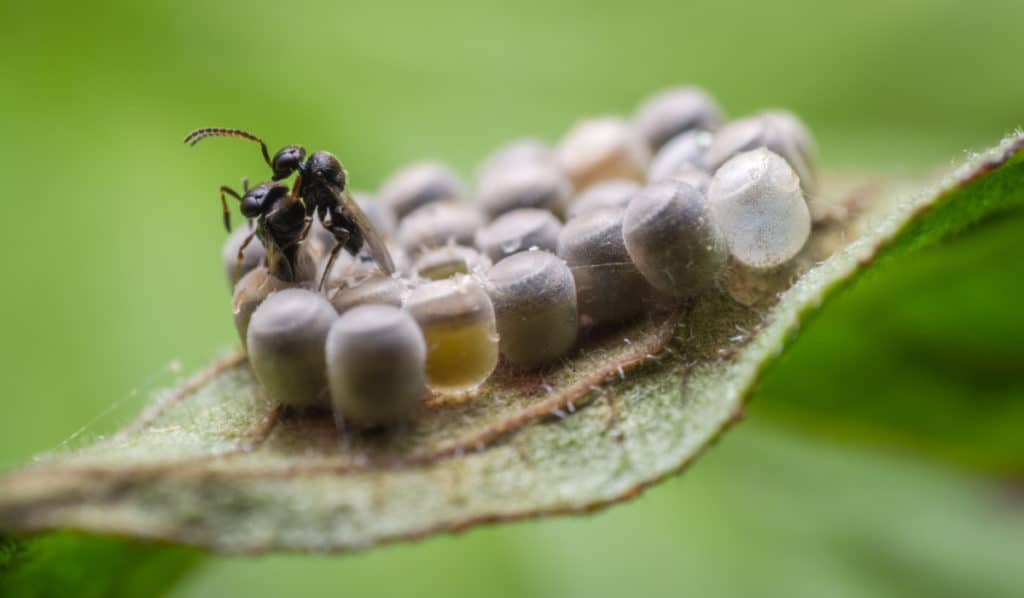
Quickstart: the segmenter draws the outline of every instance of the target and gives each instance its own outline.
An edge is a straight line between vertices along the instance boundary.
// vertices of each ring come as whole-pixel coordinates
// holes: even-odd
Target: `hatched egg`
[[[474,249],[458,245],[448,245],[443,247],[427,250],[418,257],[412,267],[414,272],[421,278],[431,280],[438,280],[452,277],[458,274],[472,274],[481,273],[491,266],[491,260]]]
[[[427,350],[427,385],[435,391],[452,392],[470,391],[483,383],[495,369],[498,359],[498,337],[493,306],[481,284],[466,274],[450,278],[428,282],[412,289],[404,307],[418,323],[423,333]]]

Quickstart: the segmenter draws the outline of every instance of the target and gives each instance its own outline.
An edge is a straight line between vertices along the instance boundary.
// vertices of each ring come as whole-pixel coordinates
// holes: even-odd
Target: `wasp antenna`
[[[268,149],[264,141],[258,137],[250,133],[240,129],[220,128],[200,128],[191,132],[185,137],[184,142],[190,145],[194,145],[199,141],[208,137],[234,137],[241,138],[253,141],[259,144],[265,161],[270,166],[271,162]]]

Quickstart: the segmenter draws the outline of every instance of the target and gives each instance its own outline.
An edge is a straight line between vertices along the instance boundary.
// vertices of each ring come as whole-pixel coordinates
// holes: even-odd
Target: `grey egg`
[[[499,352],[515,367],[530,369],[554,362],[568,354],[576,340],[578,328],[577,299],[575,283],[572,273],[565,261],[546,251],[528,251],[509,256],[495,265],[487,274],[487,289],[494,306],[499,339]]]
[[[550,162],[554,160],[554,152],[548,144],[538,138],[524,138],[512,141],[500,147],[489,155],[480,165],[477,169],[477,179],[479,183],[485,181],[490,177],[505,170],[524,164],[539,162]]]
[[[714,288],[721,279],[729,254],[725,243],[712,220],[704,194],[685,183],[668,181],[650,185],[635,195],[626,210],[623,222],[623,236],[627,250],[633,262],[650,284],[663,293],[679,298],[692,297]]]
[[[713,131],[722,123],[722,112],[713,97],[704,90],[693,86],[671,88],[657,93],[642,102],[636,111],[633,121],[636,128],[652,151],[656,151],[673,138],[684,132],[697,129]]]
[[[243,276],[258,266],[265,265],[266,251],[262,243],[257,237],[253,236],[244,250],[241,262],[239,262],[238,253],[242,244],[255,231],[243,226],[231,233],[225,242],[222,251],[222,260],[227,280],[232,289]]]
[[[401,219],[414,210],[429,203],[445,200],[459,200],[465,198],[465,187],[460,178],[450,168],[438,162],[424,161],[412,164],[396,172],[380,188],[378,196],[381,201],[390,206],[397,218]]]
[[[557,162],[550,160],[535,160],[507,165],[503,168],[492,171],[490,175],[480,180],[478,191],[480,206],[488,218],[492,219],[512,210],[526,208],[545,209],[560,217],[564,214],[567,204],[572,192],[572,183]]]
[[[317,293],[302,289],[286,289],[269,296],[254,312],[248,327],[247,338],[249,361],[255,375],[262,385],[270,399],[280,404],[297,407],[310,407],[328,404],[325,352],[325,343],[329,329],[337,318],[337,312],[324,297]]]
[[[536,248],[553,252],[557,250],[557,238],[562,226],[551,212],[541,209],[522,208],[510,211],[500,216],[476,232],[475,239],[476,246],[495,263],[507,256],[536,247]]]
[[[637,181],[623,179],[613,179],[594,184],[581,192],[570,205],[567,214],[570,220],[592,211],[603,209],[609,209],[617,211],[623,211],[633,195],[643,187]]]
[[[234,323],[243,347],[247,345],[247,332],[252,314],[263,301],[272,293],[295,287],[295,283],[282,280],[270,274],[268,269],[262,265],[248,272],[235,285],[232,302],[232,310]]]
[[[598,210],[569,221],[559,235],[558,256],[565,260],[571,269],[575,280],[578,307],[581,318],[592,324],[624,321],[632,318],[643,312],[651,297],[653,290],[632,261],[625,246],[622,233],[623,213],[609,210]]]
[[[815,186],[814,174],[811,167],[798,147],[797,142],[779,124],[780,120],[756,115],[735,120],[725,125],[715,133],[705,157],[707,171],[714,173],[728,160],[740,153],[763,147],[784,158],[798,175],[802,186],[809,193],[813,193]]]
[[[702,169],[707,151],[711,144],[712,134],[703,130],[690,130],[675,137],[662,147],[654,157],[649,168],[647,178],[649,182],[658,182],[669,179],[681,171],[697,168]]]
[[[326,339],[326,366],[331,399],[336,416],[346,425],[352,424],[358,427],[375,427],[391,425],[412,418],[426,393],[426,344],[420,328],[409,314],[392,305],[360,305],[349,310],[332,324]]]
[[[393,210],[389,205],[366,191],[356,191],[352,193],[353,198],[365,214],[378,235],[385,239],[389,238],[395,234],[397,227],[397,219]]]
[[[415,255],[427,249],[444,246],[450,243],[465,245],[472,245],[476,230],[483,225],[483,218],[478,209],[469,203],[457,201],[443,201],[425,205],[411,213],[400,221],[396,239],[410,254]]]

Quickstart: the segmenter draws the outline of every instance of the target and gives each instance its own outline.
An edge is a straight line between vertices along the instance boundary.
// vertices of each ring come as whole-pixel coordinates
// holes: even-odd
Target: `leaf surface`
[[[738,417],[764,369],[776,361],[805,322],[840,289],[877,263],[950,236],[983,218],[1024,204],[1023,137],[1018,133],[922,192],[896,180],[836,178],[825,181],[826,193],[812,204],[816,217],[814,236],[792,270],[769,278],[734,273],[727,285],[735,296],[760,297],[750,308],[721,293],[703,297],[673,312],[655,315],[624,329],[598,334],[556,369],[525,377],[501,371],[471,397],[434,397],[414,424],[387,434],[338,435],[329,415],[285,412],[268,404],[241,356],[228,356],[146,411],[140,419],[107,441],[34,464],[0,479],[0,529],[22,531],[69,529],[199,545],[226,552],[258,552],[270,550],[348,550],[501,520],[587,511],[632,497],[648,485],[683,468]]]

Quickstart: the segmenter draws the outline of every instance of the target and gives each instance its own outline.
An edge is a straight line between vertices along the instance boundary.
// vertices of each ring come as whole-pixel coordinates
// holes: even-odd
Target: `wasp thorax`
[[[576,285],[578,308],[581,316],[589,323],[618,322],[631,318],[642,312],[651,296],[652,289],[633,263],[626,249],[622,233],[623,213],[610,210],[599,210],[581,216],[568,222],[560,233],[558,243],[558,255],[567,262],[572,271]]]
[[[664,293],[680,298],[691,297],[714,288],[720,279],[728,258],[727,248],[712,220],[704,194],[687,184],[669,181],[650,185],[635,195],[626,210],[623,222],[623,236],[627,250],[633,262],[650,284]]]
[[[561,224],[553,214],[547,210],[523,208],[507,212],[476,232],[475,238],[476,246],[493,261],[497,262],[509,255],[535,248],[552,252],[556,251],[558,235],[561,229]]]
[[[400,222],[397,233],[397,240],[408,252],[415,254],[426,249],[443,246],[452,243],[464,245],[472,245],[475,232],[483,223],[483,219],[476,207],[468,203],[459,201],[442,201],[423,206],[409,214]]]
[[[658,182],[672,178],[678,173],[693,169],[699,169],[703,167],[705,155],[712,141],[711,133],[701,130],[691,130],[683,133],[675,137],[662,147],[651,162],[647,177],[649,182]]]
[[[623,211],[635,192],[641,190],[641,185],[635,181],[623,179],[615,179],[597,183],[589,187],[579,194],[570,205],[567,213],[568,219],[573,219],[584,214],[597,210],[610,209],[614,211]]]
[[[364,212],[375,230],[381,237],[386,238],[393,236],[397,228],[397,220],[391,207],[386,204],[367,192],[355,191],[352,195],[357,204]]]
[[[524,164],[539,162],[550,162],[555,158],[552,150],[543,140],[532,138],[524,138],[507,143],[496,150],[481,163],[477,170],[477,180],[481,183],[491,176],[508,169]]]
[[[240,247],[255,232],[246,227],[240,227],[232,232],[224,244],[222,251],[222,259],[225,272],[229,284],[232,289],[243,276],[257,267],[264,264],[266,256],[266,251],[263,245],[257,237],[253,235],[244,249],[241,261],[238,256]]]
[[[424,251],[414,262],[412,268],[416,275],[423,279],[430,280],[439,280],[452,277],[459,274],[481,274],[491,266],[491,260],[472,248],[459,245],[449,245]]]
[[[367,275],[352,277],[344,281],[342,285],[329,294],[330,301],[340,315],[350,309],[360,305],[375,304],[391,305],[400,308],[406,289],[406,284],[400,279],[390,276],[377,273]]]
[[[390,305],[361,305],[349,310],[332,324],[326,342],[326,362],[330,393],[336,416],[345,423],[363,427],[374,427],[398,423],[412,416],[425,395],[426,355],[426,344],[420,328],[410,315],[398,308]]]
[[[670,140],[686,131],[697,130],[714,131],[722,122],[722,113],[712,96],[702,89],[690,86],[673,88],[654,94],[641,103],[637,109],[633,121],[635,127],[652,151],[657,151]]]
[[[806,202],[801,191],[799,178],[786,160],[769,150],[763,148],[738,154],[723,165],[715,174],[708,192],[708,199],[711,216],[724,238],[733,257],[743,265],[761,269],[774,268],[789,261],[802,249],[810,233],[810,216]]]
[[[565,261],[546,251],[529,251],[510,256],[495,265],[487,274],[488,292],[493,302],[499,336],[499,350],[509,363],[519,368],[533,368],[553,362],[565,356],[574,346],[578,329],[577,298],[573,275]]]
[[[728,160],[740,153],[763,147],[784,158],[798,175],[805,190],[812,191],[814,183],[812,168],[799,148],[797,140],[791,137],[792,131],[787,131],[781,124],[781,119],[775,117],[751,116],[730,122],[715,133],[705,156],[705,167],[710,172],[715,172]]]
[[[406,167],[396,173],[383,184],[379,192],[379,199],[391,207],[397,217],[402,218],[417,208],[436,201],[462,199],[465,194],[464,185],[456,174],[446,166],[437,162],[419,162]]]
[[[648,147],[626,120],[618,117],[603,117],[581,121],[562,138],[557,151],[558,160],[577,190],[581,190],[598,181],[623,178],[640,181],[644,180],[647,166],[650,157]]]
[[[336,311],[326,299],[316,292],[300,289],[287,289],[271,295],[254,312],[248,328],[247,337],[249,361],[255,375],[267,392],[270,399],[281,404],[299,407],[326,405],[326,388],[327,384],[324,348],[328,330],[337,317]]]
[[[434,390],[452,392],[472,390],[488,378],[496,367],[498,356],[498,337],[493,306],[482,285],[470,276],[463,275],[447,279],[429,282],[413,289],[406,302],[406,309],[418,323],[424,335],[427,351],[427,383]]]
[[[491,170],[488,176],[480,179],[478,193],[481,206],[488,217],[492,219],[512,210],[524,208],[545,209],[556,215],[562,216],[572,191],[572,184],[562,168],[553,160],[528,160],[516,163],[506,163],[504,168]]]
[[[265,266],[258,266],[243,276],[235,286],[233,294],[232,305],[233,320],[244,348],[247,342],[247,332],[252,315],[259,305],[272,293],[294,287],[296,283],[285,281],[271,274]]]

